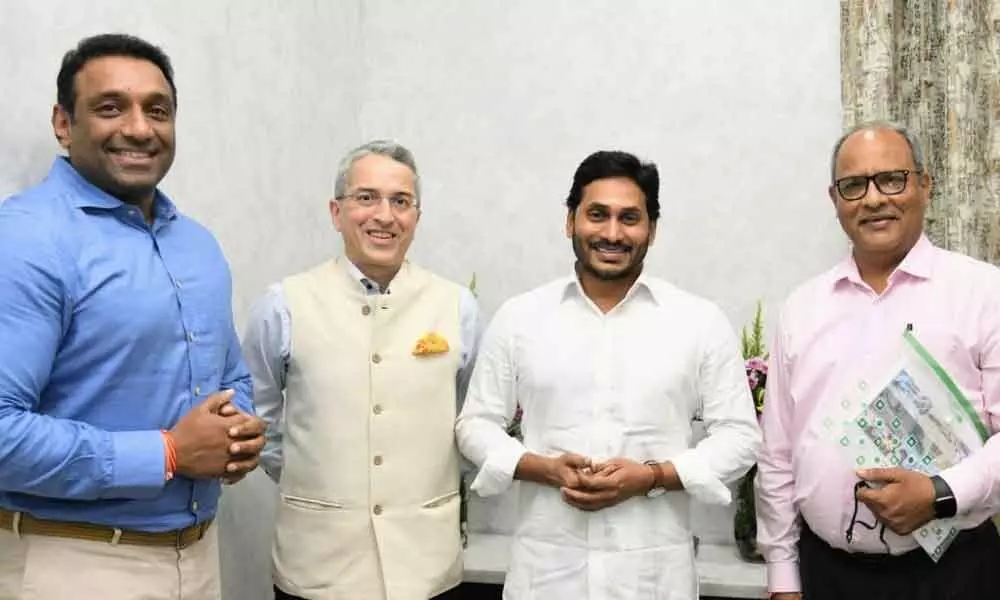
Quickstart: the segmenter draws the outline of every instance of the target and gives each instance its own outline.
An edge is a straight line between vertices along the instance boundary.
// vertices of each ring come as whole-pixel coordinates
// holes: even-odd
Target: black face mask
[[[851,544],[853,539],[853,532],[855,525],[860,525],[869,530],[874,531],[877,527],[879,530],[879,540],[884,546],[888,554],[891,550],[885,539],[885,535],[886,527],[884,523],[874,522],[876,523],[867,523],[858,519],[857,516],[860,502],[857,497],[857,492],[864,487],[870,487],[868,483],[864,481],[859,481],[854,485],[853,492],[854,502],[853,511],[850,524],[845,533],[845,537],[848,544]]]

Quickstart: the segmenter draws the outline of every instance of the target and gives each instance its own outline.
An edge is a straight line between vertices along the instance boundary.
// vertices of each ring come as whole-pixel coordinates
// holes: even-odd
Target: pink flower
[[[767,363],[765,359],[761,357],[753,357],[746,360],[745,363],[745,368],[749,371],[758,371],[766,376],[767,372]]]

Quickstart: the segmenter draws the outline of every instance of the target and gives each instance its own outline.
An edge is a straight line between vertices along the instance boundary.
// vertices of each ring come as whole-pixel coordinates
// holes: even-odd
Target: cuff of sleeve
[[[767,573],[768,589],[770,593],[778,593],[782,592],[791,593],[801,592],[801,584],[797,562],[773,562],[767,564]]]
[[[732,494],[728,487],[719,479],[711,475],[710,469],[698,455],[696,449],[689,449],[673,459],[671,461],[686,492],[694,498],[706,504],[727,506],[732,501]]]
[[[956,501],[957,514],[964,514],[976,508],[985,501],[989,493],[990,477],[984,477],[982,471],[976,463],[976,455],[974,455],[943,471],[939,474],[951,489]]]
[[[511,486],[517,465],[521,458],[526,452],[525,446],[513,438],[509,438],[510,442],[492,452],[483,463],[469,488],[483,498],[505,492]]]
[[[112,475],[110,484],[104,496],[121,498],[140,499],[155,497],[165,486],[166,448],[161,431],[129,431],[111,433],[113,452]]]

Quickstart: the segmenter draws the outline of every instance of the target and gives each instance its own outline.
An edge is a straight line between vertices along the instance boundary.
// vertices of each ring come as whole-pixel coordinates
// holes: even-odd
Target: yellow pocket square
[[[437,333],[430,332],[419,338],[411,354],[415,356],[420,356],[445,353],[449,351],[449,345],[446,339]]]

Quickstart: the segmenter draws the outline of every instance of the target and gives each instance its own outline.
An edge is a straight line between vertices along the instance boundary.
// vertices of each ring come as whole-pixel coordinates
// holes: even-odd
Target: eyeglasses
[[[908,176],[912,173],[919,175],[919,171],[901,170],[879,172],[872,175],[860,175],[846,177],[836,180],[834,184],[840,196],[847,201],[858,201],[868,194],[869,184],[872,181],[880,193],[888,196],[900,194],[906,190]]]
[[[338,197],[337,200],[343,200],[348,199],[353,201],[358,205],[365,208],[370,208],[381,205],[384,200],[388,200],[391,210],[395,213],[404,213],[418,206],[416,199],[409,195],[404,193],[398,193],[387,197],[370,190],[360,190]]]

